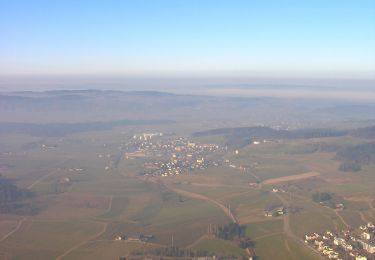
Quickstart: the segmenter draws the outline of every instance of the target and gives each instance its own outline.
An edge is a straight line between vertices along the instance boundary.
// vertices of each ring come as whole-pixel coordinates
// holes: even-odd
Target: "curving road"
[[[237,223],[238,225],[238,221],[236,218],[230,211],[226,206],[219,202],[215,200],[200,194],[196,193],[195,193],[181,189],[180,189],[173,187],[170,186],[165,183],[163,183],[164,186],[170,190],[174,192],[183,196],[205,201],[215,205],[221,209],[225,214],[226,215],[230,218],[233,223]]]
[[[286,235],[291,238],[300,245],[310,249],[310,251],[314,253],[319,259],[325,260],[325,258],[315,249],[309,246],[306,246],[306,245],[298,236],[294,234],[290,227],[290,214],[287,214],[283,215],[284,224],[283,226],[283,230]],[[278,193],[274,193],[275,196],[281,201],[284,206],[288,208],[290,207],[290,203]]]
[[[22,218],[17,224],[17,226],[12,230],[1,238],[0,241],[1,242],[3,242],[5,240],[20,229],[23,223],[27,218]]]

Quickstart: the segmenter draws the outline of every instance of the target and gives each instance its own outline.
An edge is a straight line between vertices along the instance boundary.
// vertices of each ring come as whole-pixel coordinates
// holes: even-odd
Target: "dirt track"
[[[307,248],[312,252],[318,257],[323,260],[325,258],[321,256],[319,252],[313,248],[309,246],[306,246],[302,239],[300,239],[296,234],[295,235],[291,229],[290,224],[290,214],[288,213],[283,216],[283,223],[284,221],[283,228],[284,234],[291,238],[292,239],[298,244]],[[273,194],[282,202],[282,204],[289,209],[290,205],[289,201],[284,198],[280,195],[276,193]]]
[[[321,175],[319,174],[321,173],[317,172],[311,171],[313,172],[309,172],[301,174],[296,175],[292,175],[276,178],[269,179],[264,181],[263,184],[265,185],[274,184],[282,182],[293,181],[300,180],[317,176]]]
[[[0,243],[1,242],[5,240],[20,229],[23,223],[26,219],[27,218],[24,218],[22,219],[18,222],[16,227],[11,231],[5,235],[0,239]]]
[[[230,218],[233,223],[238,223],[238,221],[236,218],[229,210],[226,206],[215,200],[200,194],[195,193],[180,189],[173,187],[164,183],[164,186],[173,191],[183,196],[189,197],[195,199],[203,200],[208,202],[217,206]]]
[[[68,255],[72,252],[78,248],[82,246],[106,232],[108,225],[108,223],[103,223],[103,225],[101,231],[96,234],[95,234],[89,238],[77,244],[71,248],[66,251],[62,254],[55,259],[57,260],[61,259]]]

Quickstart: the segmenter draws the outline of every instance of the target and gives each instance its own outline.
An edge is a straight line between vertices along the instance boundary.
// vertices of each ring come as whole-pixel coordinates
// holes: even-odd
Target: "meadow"
[[[297,210],[289,214],[291,232],[300,240],[307,233],[347,228],[375,220],[373,183],[375,182],[374,166],[367,165],[358,173],[339,172],[334,152],[320,151],[311,152],[307,147],[324,141],[319,139],[307,140],[296,140],[250,145],[240,149],[237,155],[232,149],[222,153],[223,159],[231,161],[218,167],[196,170],[185,174],[163,178],[149,178],[138,175],[146,158],[125,160],[122,147],[135,133],[143,131],[144,127],[121,127],[110,131],[81,133],[62,138],[39,138],[22,135],[1,136],[2,152],[0,159],[3,176],[11,178],[17,185],[36,193],[30,201],[40,206],[40,210],[32,215],[21,216],[12,214],[0,214],[0,256],[5,259],[114,259],[139,251],[147,252],[151,248],[170,246],[172,242],[176,246],[208,251],[211,254],[226,254],[241,257],[247,256],[247,252],[234,243],[207,236],[209,225],[225,225],[232,221],[224,210],[229,209],[240,225],[246,225],[246,235],[255,242],[254,250],[261,259],[317,259],[315,254],[285,233],[285,217],[264,217],[266,209],[285,206],[282,200],[271,191],[274,187],[286,190],[278,195]],[[330,191],[344,202],[346,208],[339,212],[312,201],[311,196],[316,191]],[[155,238],[147,242],[113,241],[118,236],[152,234]],[[325,143],[355,144],[362,140],[344,137],[324,139]],[[218,137],[198,137],[199,141],[224,143],[223,139]],[[232,168],[228,164],[248,166],[248,171]],[[182,195],[175,190],[181,190],[197,196]],[[249,186],[260,178],[259,186]],[[154,131],[163,131],[162,127],[156,125]],[[11,155],[3,151],[12,151]]]

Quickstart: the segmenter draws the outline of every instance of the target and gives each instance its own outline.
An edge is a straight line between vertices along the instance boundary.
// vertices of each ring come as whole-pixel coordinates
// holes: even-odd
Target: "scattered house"
[[[141,239],[139,235],[131,235],[126,237],[128,238],[125,240],[130,241],[141,241]]]
[[[190,148],[195,148],[196,144],[192,142],[188,142],[188,145],[186,145]]]
[[[357,241],[362,245],[363,249],[367,251],[367,252],[373,254],[371,253],[375,253],[375,240],[365,241],[367,242],[360,240]]]
[[[286,212],[284,207],[279,207],[281,208],[277,209],[277,214],[280,215],[284,215],[285,211]]]
[[[334,244],[337,245],[342,245],[346,243],[345,240],[345,239],[337,237],[334,237]]]
[[[369,240],[371,237],[370,233],[366,232],[363,232],[361,235],[361,237],[362,239]]]
[[[304,240],[305,243],[316,248],[324,256],[329,259],[336,259],[340,260],[344,259],[348,259],[347,256],[350,256],[350,259],[361,260],[367,260],[366,255],[368,253],[375,253],[375,240],[371,240],[373,231],[370,227],[364,232],[357,233],[358,230],[363,230],[365,226],[361,226],[357,231],[351,230],[342,230],[341,232],[344,237],[341,237],[336,234],[334,235],[331,231],[327,231],[322,235],[315,233],[309,235],[305,235]],[[341,248],[341,250],[335,251],[336,247],[334,245]],[[368,240],[366,238],[370,236]]]
[[[197,164],[202,164],[204,162],[204,158],[200,158],[202,159],[198,159],[196,160]]]
[[[338,210],[343,210],[344,208],[344,207],[343,203],[339,203],[335,204],[335,209]]]
[[[367,230],[367,226],[365,225],[361,225],[359,228],[359,229],[365,231],[363,230]]]
[[[154,238],[154,235],[145,235],[141,234],[139,235],[127,235],[119,236],[114,239],[117,241],[147,241]]]
[[[128,238],[125,236],[119,236],[114,239],[117,241],[125,240]]]
[[[318,235],[315,233],[311,235],[307,235],[306,233],[305,238],[307,241],[311,241],[316,239],[320,236],[316,236]]]
[[[353,246],[350,244],[344,244],[343,246],[346,251],[352,251],[353,250]]]
[[[273,216],[271,212],[266,212],[265,215],[267,217],[272,217]]]

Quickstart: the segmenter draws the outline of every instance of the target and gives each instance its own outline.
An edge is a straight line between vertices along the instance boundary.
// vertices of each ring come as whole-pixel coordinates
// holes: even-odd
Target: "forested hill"
[[[28,134],[32,136],[54,137],[59,136],[63,136],[71,134],[84,132],[110,130],[114,128],[114,127],[132,125],[146,125],[169,124],[175,122],[171,120],[117,120],[119,121],[101,122],[95,122],[73,123],[51,123],[45,124],[23,123],[0,122],[0,134],[5,133],[9,133]]]
[[[13,202],[30,197],[34,194],[28,190],[19,188],[8,179],[5,178],[0,175],[0,204],[4,203]]]
[[[255,127],[249,127],[227,128],[219,128],[205,131],[197,132],[193,133],[193,137],[207,136],[214,135],[221,135],[230,136],[234,135],[239,136],[251,136],[254,138],[263,138],[267,136],[269,138],[277,138],[286,134],[288,132],[284,130],[276,130],[269,127],[263,127],[257,126]]]
[[[371,164],[375,163],[375,142],[369,142],[371,143],[366,143],[353,146],[346,147],[338,151],[336,155],[337,159],[344,161],[348,161],[360,164]]]
[[[368,127],[362,128],[354,130],[353,130],[351,134],[356,137],[358,137],[370,139],[375,139],[375,126],[372,126]]]
[[[193,137],[207,136],[214,135],[223,135],[227,140],[227,145],[232,148],[240,148],[249,144],[253,141],[257,140],[270,139],[306,139],[313,138],[334,137],[347,135],[349,133],[346,131],[327,128],[315,129],[310,129],[290,130],[292,131],[284,130],[279,130],[268,127],[242,127],[238,128],[223,128],[193,133]]]

